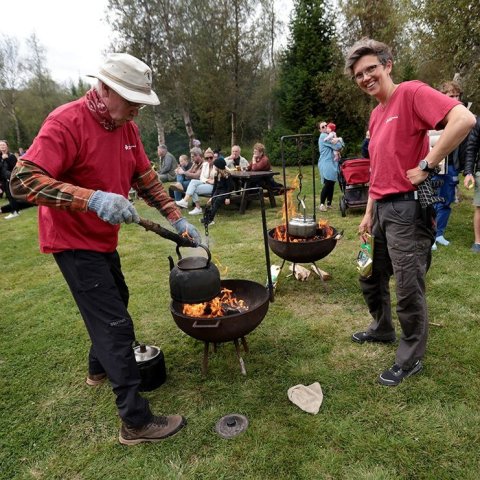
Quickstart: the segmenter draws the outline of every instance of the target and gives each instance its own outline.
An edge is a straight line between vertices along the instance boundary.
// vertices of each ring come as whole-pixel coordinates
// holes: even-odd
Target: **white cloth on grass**
[[[288,389],[288,397],[290,401],[308,413],[317,414],[323,401],[323,394],[321,386],[318,382],[315,382],[307,386],[301,384],[294,386]]]

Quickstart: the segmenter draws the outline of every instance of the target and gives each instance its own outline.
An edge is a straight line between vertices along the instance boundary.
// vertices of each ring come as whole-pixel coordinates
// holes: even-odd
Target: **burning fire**
[[[318,223],[317,233],[315,236],[307,238],[295,237],[287,234],[287,229],[285,225],[280,225],[275,228],[272,235],[274,239],[285,242],[287,241],[287,235],[288,235],[288,241],[297,243],[302,242],[308,242],[322,240],[329,238],[333,235],[333,230],[326,221],[320,220]]]
[[[233,295],[233,291],[226,288],[222,288],[221,295],[216,297],[212,301],[196,304],[183,304],[183,314],[192,317],[212,318],[226,315],[229,313],[240,313],[248,310],[249,307],[246,304],[243,299],[238,299]]]
[[[225,277],[228,273],[228,266],[224,266],[221,262],[218,256],[214,255],[213,258],[214,262],[218,269],[222,277]]]
[[[183,237],[193,241],[193,237],[190,236],[187,229],[181,234],[181,237]]]
[[[292,198],[293,196],[293,192],[299,188],[300,182],[298,173],[293,180],[290,186],[291,188],[287,190],[286,201],[286,205],[284,204],[282,210],[282,222],[286,225],[286,214],[288,211],[288,217],[291,218],[295,217],[297,214],[296,206]]]
[[[282,210],[282,219],[283,225],[280,225],[275,228],[273,234],[273,238],[280,241],[286,242],[288,237],[288,242],[305,242],[321,240],[331,237],[334,231],[332,227],[330,227],[327,221],[320,219],[318,222],[317,234],[313,237],[307,238],[293,237],[295,236],[288,235],[286,225],[287,212],[289,219],[295,218],[298,214],[295,203],[293,200],[293,193],[299,186],[299,176],[297,175],[292,182],[290,188],[287,193],[287,199],[286,206],[284,202]]]

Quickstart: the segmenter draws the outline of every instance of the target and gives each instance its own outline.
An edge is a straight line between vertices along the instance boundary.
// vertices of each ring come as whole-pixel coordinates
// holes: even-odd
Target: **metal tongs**
[[[162,237],[172,241],[176,243],[180,247],[195,247],[197,246],[191,238],[187,236],[182,236],[167,229],[163,227],[159,224],[147,219],[140,217],[138,224],[148,231],[151,231]]]

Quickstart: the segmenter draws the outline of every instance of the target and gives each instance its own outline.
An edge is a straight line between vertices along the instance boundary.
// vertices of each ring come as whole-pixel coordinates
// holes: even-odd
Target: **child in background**
[[[214,179],[214,184],[212,193],[212,197],[208,200],[205,211],[204,217],[200,221],[204,224],[211,225],[215,224],[214,219],[215,215],[219,207],[224,204],[229,206],[230,202],[230,199],[229,195],[224,195],[214,198],[216,195],[227,194],[233,190],[233,180],[228,170],[226,170],[226,160],[222,157],[215,159],[213,163],[216,168],[216,173]]]
[[[177,201],[181,200],[189,183],[186,178],[182,172],[188,171],[192,166],[192,162],[189,156],[182,154],[179,158],[179,167],[178,165],[175,171],[177,181],[169,186],[169,195]]]
[[[336,125],[333,123],[328,123],[326,128],[327,134],[327,136],[324,141],[333,144],[337,145],[335,144],[341,143],[343,148],[344,144],[342,137],[337,137],[336,132]],[[335,159],[338,163],[341,157],[340,152],[335,150],[334,153]]]
[[[192,164],[189,156],[182,154],[179,158],[179,164],[181,168],[185,171],[189,169],[190,168]]]

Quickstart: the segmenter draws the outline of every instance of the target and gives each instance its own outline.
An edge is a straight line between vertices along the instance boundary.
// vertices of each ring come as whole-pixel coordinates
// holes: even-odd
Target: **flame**
[[[282,222],[286,225],[286,213],[288,213],[288,218],[294,218],[297,214],[295,203],[293,200],[293,192],[298,189],[300,185],[299,174],[297,174],[291,183],[290,187],[287,192],[286,197],[286,206],[285,204],[285,200],[283,201],[282,214]]]
[[[303,242],[323,240],[332,236],[334,231],[332,227],[330,227],[327,221],[321,218],[318,222],[317,234],[313,237],[307,238],[296,237],[288,235],[286,225],[286,213],[288,213],[288,218],[291,219],[298,215],[296,207],[296,203],[293,199],[293,193],[300,185],[299,173],[297,174],[291,184],[286,196],[287,200],[285,206],[285,200],[282,209],[282,220],[283,224],[276,227],[273,233],[273,238],[280,241],[286,242],[288,237],[288,241],[298,243]]]
[[[183,314],[192,317],[214,318],[215,317],[224,316],[228,313],[226,307],[230,307],[241,312],[248,310],[248,306],[243,299],[238,299],[233,295],[233,291],[226,288],[222,288],[221,295],[216,297],[212,301],[196,304],[183,304]]]
[[[287,235],[288,235],[288,241],[295,243],[310,242],[314,241],[323,240],[332,237],[334,232],[333,228],[329,226],[327,220],[319,220],[318,225],[317,232],[315,236],[307,238],[295,237],[290,235],[289,236],[285,225],[280,225],[274,228],[272,236],[275,239],[279,241],[287,242]]]
[[[218,257],[219,256],[214,255],[213,258],[214,262],[218,269],[221,275],[221,276],[225,277],[228,273],[228,266],[223,266]]]
[[[193,237],[190,236],[187,229],[186,229],[180,236],[188,239],[192,241],[193,241]]]

